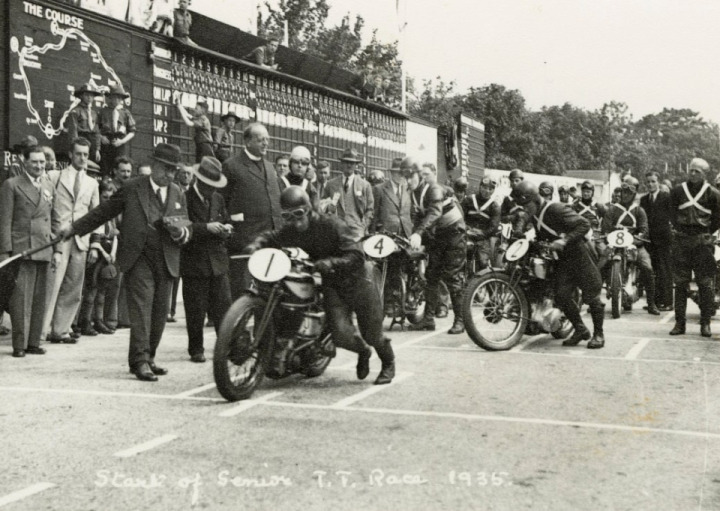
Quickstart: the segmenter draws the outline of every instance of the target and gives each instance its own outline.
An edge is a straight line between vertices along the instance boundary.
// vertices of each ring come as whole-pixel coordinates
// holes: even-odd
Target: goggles
[[[295,219],[300,219],[306,216],[307,212],[305,208],[301,207],[302,208],[297,208],[292,210],[286,211],[281,211],[281,219],[288,221]]]

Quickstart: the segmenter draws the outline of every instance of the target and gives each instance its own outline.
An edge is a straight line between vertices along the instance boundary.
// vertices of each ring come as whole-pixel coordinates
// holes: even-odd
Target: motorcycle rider
[[[593,201],[594,193],[594,187],[590,181],[584,181],[581,185],[581,194],[578,200],[573,203],[572,208],[579,214],[588,220],[591,225],[592,232],[589,232],[589,237],[592,237],[595,231],[600,231],[600,225],[606,213],[606,208],[601,204]],[[595,252],[596,260],[598,260],[598,267],[602,269],[607,259],[607,244],[603,239],[594,240],[589,242],[589,247]]]
[[[585,241],[585,236],[590,228],[589,222],[565,204],[550,202],[540,196],[537,188],[533,183],[525,181],[516,188],[515,193],[518,204],[522,205],[532,220],[539,241],[548,241],[558,256],[554,277],[555,302],[574,327],[574,334],[563,342],[563,346],[574,346],[583,340],[591,339],[586,348],[597,349],[604,347],[603,323],[604,319],[604,304],[600,297],[602,284],[599,270],[592,260]],[[581,319],[579,305],[572,299],[573,291],[578,288],[582,291],[582,300],[588,305],[594,328],[592,336]]]
[[[492,198],[496,185],[495,181],[488,177],[483,177],[480,182],[477,194],[469,195],[461,204],[468,230],[468,238],[475,242],[479,252],[482,268],[487,267],[490,261],[496,235],[500,222],[500,206]]]
[[[553,200],[554,190],[554,186],[551,182],[547,181],[543,181],[539,186],[539,194],[544,200],[552,202]]]
[[[637,247],[636,263],[640,273],[640,278],[643,282],[647,296],[648,314],[659,316],[660,312],[655,303],[655,275],[651,263],[650,255],[644,245],[644,240],[649,240],[649,232],[646,212],[635,201],[640,182],[632,176],[627,176],[621,186],[620,202],[610,206],[603,218],[601,226],[602,233],[606,234],[619,229],[627,229],[634,237],[633,244]],[[607,257],[600,263],[604,265],[607,261]],[[602,272],[603,266],[599,265]]]
[[[563,185],[558,188],[559,200],[559,202],[566,204],[571,204],[571,201],[572,202],[570,198],[569,187]]]
[[[419,250],[424,241],[428,256],[428,265],[426,271],[426,305],[423,319],[415,325],[410,325],[409,330],[435,330],[434,320],[439,296],[439,285],[442,280],[449,290],[454,316],[454,322],[448,333],[457,335],[465,330],[462,312],[463,277],[466,260],[466,229],[462,213],[452,194],[452,189],[437,184],[437,172],[433,164],[427,163],[421,167],[414,157],[406,157],[401,164],[402,171],[412,175],[420,169],[423,181],[412,193],[414,226],[410,241],[412,250]]]
[[[307,172],[311,165],[311,154],[308,148],[304,146],[295,146],[292,150],[289,159],[289,171],[286,175],[279,177],[278,182],[281,192],[290,186],[294,185],[300,187],[308,193],[313,209],[318,210],[319,204],[319,197],[315,186],[305,177]]]
[[[389,339],[383,336],[383,312],[377,284],[374,280],[371,263],[366,263],[360,243],[354,241],[345,223],[337,217],[318,213],[312,209],[308,194],[299,186],[290,186],[283,191],[280,197],[280,203],[285,224],[280,230],[268,231],[258,236],[250,246],[248,253],[263,247],[296,247],[305,251],[323,277],[324,306],[335,344],[358,354],[357,377],[363,380],[369,373],[369,361],[372,353],[366,342],[374,347],[382,363],[382,368],[375,381],[377,385],[390,383],[395,375],[394,353]],[[362,338],[356,335],[352,321],[354,311]]]
[[[715,273],[714,246],[712,233],[720,227],[720,193],[705,180],[705,173],[710,169],[706,160],[694,157],[689,164],[689,177],[687,181],[673,188],[670,195],[671,203],[671,220],[674,230],[672,249],[673,278],[675,285],[675,324],[669,335],[685,334],[686,328],[686,312],[688,285],[694,272],[698,288],[701,319],[701,336],[711,337],[710,321],[713,311],[713,280]]]
[[[455,197],[458,203],[461,204],[467,196],[468,182],[467,178],[463,176],[459,176],[453,183],[453,188]]]

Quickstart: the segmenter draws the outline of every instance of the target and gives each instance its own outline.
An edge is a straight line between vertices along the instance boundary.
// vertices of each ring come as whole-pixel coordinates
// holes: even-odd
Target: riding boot
[[[648,314],[653,315],[660,315],[660,311],[657,307],[655,297],[655,289],[656,285],[655,278],[654,274],[651,274],[646,281],[645,292],[647,299],[647,308]]]
[[[688,292],[687,289],[687,284],[683,283],[675,286],[675,327],[668,333],[671,335],[678,335],[685,334],[686,330],[686,313]]]
[[[438,299],[438,294],[437,289],[431,289],[431,286],[426,286],[425,294],[426,298],[424,314],[423,318],[416,324],[411,324],[408,326],[408,330],[413,331],[421,331],[426,330],[435,331],[435,315]]]
[[[714,303],[714,290],[711,282],[703,282],[701,286],[699,282],[699,295],[701,319],[700,318],[701,330],[701,336],[706,337],[711,337],[710,321],[713,313]]]
[[[563,304],[563,308],[567,319],[574,326],[574,332],[572,336],[562,342],[562,346],[575,346],[581,342],[581,341],[590,339],[591,334],[585,325],[581,317],[579,308],[574,301],[571,300]]]
[[[597,302],[591,303],[589,309],[593,324],[593,334],[591,339],[587,346],[588,349],[598,349],[604,347],[604,342],[605,342],[603,329],[604,317],[604,305],[598,298]]]
[[[462,293],[454,292],[451,297],[454,316],[454,321],[452,326],[448,332],[450,334],[459,334],[465,331],[463,314],[462,313]]]
[[[387,384],[391,382],[395,375],[395,358],[390,339],[385,337],[374,347],[382,363],[381,370],[374,383],[377,385]]]

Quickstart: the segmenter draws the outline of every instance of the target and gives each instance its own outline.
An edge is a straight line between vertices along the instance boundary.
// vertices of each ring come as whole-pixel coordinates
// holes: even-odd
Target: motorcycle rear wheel
[[[262,317],[266,307],[266,302],[258,297],[245,295],[241,297],[232,304],[222,321],[214,352],[213,367],[214,379],[219,393],[229,401],[248,399],[263,380],[274,342],[274,331],[272,322],[269,323],[261,339],[256,338],[256,328]]]
[[[512,285],[509,277],[506,273],[493,272],[474,277],[469,281],[463,296],[463,315],[466,329],[473,342],[481,348],[491,351],[508,350],[518,343],[522,338],[528,324],[529,312],[529,305],[522,289]]]
[[[610,280],[610,292],[612,316],[613,319],[617,319],[621,316],[623,307],[623,295],[622,262],[621,260],[614,260],[612,264]]]

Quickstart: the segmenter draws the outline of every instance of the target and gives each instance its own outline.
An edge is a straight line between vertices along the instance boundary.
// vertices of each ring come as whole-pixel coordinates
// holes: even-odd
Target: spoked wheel
[[[393,278],[388,280],[386,284],[383,296],[384,304],[384,316],[401,321],[405,314],[404,306],[406,298],[406,287],[405,280],[402,275],[397,275]]]
[[[267,303],[260,298],[252,296],[243,296],[233,303],[223,319],[214,351],[213,369],[216,386],[221,395],[230,402],[249,398],[262,381],[271,354],[274,337],[273,324],[269,323],[261,338],[255,336]]]
[[[334,353],[334,348],[332,339],[329,339],[330,334],[324,333],[321,338],[324,339],[323,348],[324,348],[323,352],[312,352],[307,356],[312,356],[313,359],[304,363],[302,372],[307,378],[318,377],[324,373],[334,355],[332,356],[325,354],[330,351]]]
[[[416,276],[410,276],[408,280],[405,298],[405,307],[406,319],[412,324],[417,324],[424,318],[425,306],[424,283]]]
[[[623,305],[622,267],[622,260],[614,260],[611,270],[610,283],[610,293],[612,314],[612,318],[616,319],[620,317],[622,313]]]
[[[567,318],[563,314],[561,321],[561,325],[559,329],[551,334],[555,339],[564,339],[568,337],[574,333],[574,327]],[[582,300],[580,291],[576,288],[573,293],[573,299],[577,305],[579,309],[582,307]]]
[[[519,288],[512,285],[509,276],[503,273],[489,273],[472,278],[468,284],[463,296],[463,315],[465,322],[465,326],[473,342],[484,349],[493,351],[510,349],[521,340],[527,326],[529,314],[529,307],[523,291]]]

